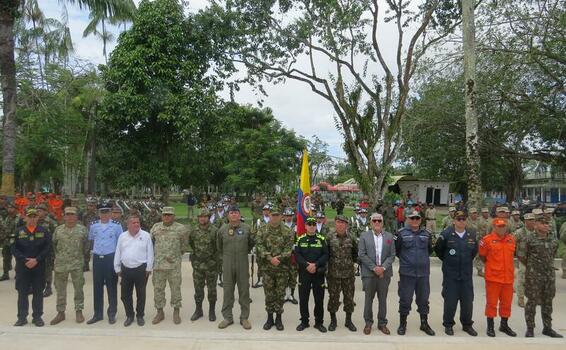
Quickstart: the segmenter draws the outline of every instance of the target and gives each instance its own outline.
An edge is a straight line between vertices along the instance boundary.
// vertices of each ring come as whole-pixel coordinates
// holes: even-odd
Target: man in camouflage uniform
[[[354,310],[355,272],[354,262],[357,261],[357,240],[347,232],[348,224],[347,218],[339,214],[335,219],[335,228],[327,237],[327,242],[329,253],[327,280],[329,294],[328,309],[331,319],[328,330],[333,332],[337,326],[336,312],[338,311],[340,304],[340,294],[343,294],[344,309],[346,316],[345,326],[351,331],[355,332],[356,328],[352,321],[351,317]]]
[[[145,228],[142,228],[146,231],[150,232],[154,225],[159,222],[161,221],[161,216],[157,209],[158,208],[156,204],[150,204],[149,209],[150,207],[149,211],[147,211],[143,221]]]
[[[84,256],[89,254],[90,250],[90,245],[88,241],[87,229],[82,224],[78,223],[77,210],[75,207],[67,207],[64,211],[64,224],[57,227],[53,235],[52,242],[53,250],[55,257],[54,267],[55,273],[54,281],[57,298],[57,315],[49,324],[55,325],[65,320],[65,314],[67,293],[67,282],[70,274],[74,291],[74,303],[77,323],[81,323],[85,320],[82,312],[84,305],[84,296],[83,289],[85,281],[84,278]]]
[[[545,209],[544,210],[544,215],[549,222],[550,228],[550,236],[555,240],[559,239],[558,238],[558,230],[554,216],[554,208],[547,208]]]
[[[534,234],[535,222],[535,215],[531,213],[526,213],[524,216],[524,226],[515,231],[514,233],[517,246],[520,247],[523,240],[530,236]],[[519,263],[518,270],[518,274],[516,289],[518,300],[518,306],[523,307],[525,306],[524,296],[525,286],[525,274],[526,268],[524,264]]]
[[[326,221],[326,217],[324,213],[325,212],[317,212],[315,216],[317,222],[316,225],[316,233],[326,237],[330,231]]]
[[[359,239],[360,235],[371,228],[370,222],[368,216],[368,212],[366,208],[359,208],[357,211],[357,215],[352,217],[350,220],[349,231],[350,236],[356,239]]]
[[[251,206],[250,204],[252,215],[252,223],[253,229],[257,229],[256,227],[258,220],[262,217],[262,213],[263,207],[267,204],[262,200],[261,195],[257,194],[256,194],[254,201],[252,201]]]
[[[258,262],[260,261],[263,268],[265,303],[267,314],[267,320],[262,329],[269,330],[275,325],[277,330],[282,331],[284,328],[281,317],[283,310],[283,306],[285,295],[285,290],[287,286],[289,277],[289,271],[291,267],[291,255],[293,248],[293,241],[290,229],[281,222],[281,210],[276,207],[271,210],[269,223],[267,225],[260,227],[257,237],[256,248]],[[273,317],[274,312],[276,315],[275,321]]]
[[[293,258],[291,260],[291,266],[289,270],[288,288],[288,292],[285,298],[285,302],[290,302],[295,305],[299,303],[298,302],[295,297],[294,294],[297,284],[298,273],[296,263]],[[293,244],[295,243],[297,239],[296,226],[293,220],[295,213],[292,208],[286,208],[283,214],[284,218],[284,224],[290,229],[290,233]]]
[[[385,229],[389,232],[395,232],[397,231],[397,227],[396,212],[395,206],[390,203],[388,203],[385,209],[383,214],[385,222]]]
[[[89,198],[87,201],[86,211],[82,217],[82,221],[83,225],[87,228],[87,236],[91,225],[99,219],[97,208],[97,204],[96,200]],[[85,255],[84,271],[89,271],[90,255],[88,253],[86,257]],[[89,241],[89,245],[90,245],[89,249],[92,250],[92,243],[93,242]]]
[[[255,241],[257,242],[261,233],[260,229],[265,226],[267,226],[271,217],[270,212],[271,214],[271,207],[269,204],[265,204],[262,209],[261,217],[257,221],[255,225],[255,229],[252,227],[252,232],[255,237]],[[262,282],[263,272],[263,268],[261,259],[255,259],[257,266],[257,282],[253,285],[253,271],[252,272],[252,288],[258,288],[263,286]],[[254,247],[252,259],[252,271],[253,269],[254,259],[256,256],[255,247]]]
[[[554,266],[554,259],[558,246],[558,242],[549,236],[550,231],[548,218],[542,217],[537,217],[535,225],[535,233],[523,239],[517,253],[520,260],[526,266],[525,279],[525,294],[528,298],[525,308],[525,317],[527,326],[526,337],[533,337],[535,324],[536,306],[540,304],[543,323],[543,329],[542,334],[555,338],[562,338],[562,336],[552,329],[552,302],[555,295],[556,289]]]
[[[211,215],[210,220],[213,225],[217,228],[219,228],[224,224],[228,223],[228,219],[224,208],[224,203],[220,202],[219,202],[216,208],[216,212],[215,213]]]
[[[207,286],[207,297],[209,304],[209,321],[216,321],[215,306],[217,299],[217,291],[216,287],[218,271],[220,264],[216,243],[217,239],[217,228],[208,222],[210,213],[207,209],[201,209],[197,217],[198,225],[190,230],[188,243],[191,250],[191,263],[193,268],[194,296],[196,307],[194,314],[190,317],[192,322],[204,316],[202,306],[204,299],[204,287]]]
[[[566,248],[563,253],[561,265],[562,269],[562,274],[561,278],[566,280]],[[566,246],[566,222],[565,222],[561,225],[560,232],[560,239],[565,246]]]
[[[40,203],[36,208],[38,216],[38,225],[42,226],[48,231],[51,236],[54,232],[58,224],[54,219],[50,217],[47,205],[44,203]],[[54,257],[53,248],[51,245],[49,253],[45,261],[45,287],[43,295],[45,297],[49,297],[52,293],[53,270],[54,262]]]
[[[453,220],[456,209],[454,206],[450,206],[452,207],[449,207],[449,215],[443,218],[442,223],[442,231],[443,231],[450,226],[453,225]]]
[[[166,304],[165,289],[168,281],[170,287],[171,295],[171,305],[174,309],[173,320],[175,324],[181,324],[180,309],[182,305],[181,284],[182,283],[181,268],[182,258],[186,245],[188,233],[187,228],[182,224],[175,222],[175,211],[173,207],[163,207],[162,214],[162,221],[153,226],[150,233],[154,244],[154,264],[152,280],[154,288],[154,300],[157,313],[151,323],[157,324],[164,320],[164,308]]]
[[[127,224],[123,217],[123,212],[120,206],[115,205],[117,206],[112,207],[111,212],[111,220],[121,226],[123,232],[127,231]]]
[[[219,323],[218,328],[223,329],[233,324],[233,315],[232,311],[234,303],[234,291],[237,285],[238,290],[239,302],[241,309],[240,320],[240,324],[247,330],[251,329],[251,324],[248,319],[250,310],[249,277],[249,265],[248,254],[254,245],[254,236],[249,225],[241,222],[240,209],[236,206],[231,206],[228,211],[229,224],[221,226],[217,236],[217,250],[222,259],[224,277],[222,314],[224,319]]]
[[[0,246],[2,247],[3,269],[3,274],[0,278],[0,282],[1,281],[9,280],[9,271],[12,270],[12,255],[10,249],[10,237],[15,231],[19,223],[20,219],[16,205],[11,203],[6,205],[7,215],[1,222],[0,225]]]
[[[509,224],[511,233],[512,232],[514,232],[518,230],[524,226],[524,225],[520,218],[520,211],[516,210],[513,210],[509,219]]]

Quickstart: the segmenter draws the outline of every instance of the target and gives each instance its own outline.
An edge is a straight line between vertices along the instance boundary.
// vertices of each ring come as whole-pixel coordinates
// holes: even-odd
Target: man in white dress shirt
[[[134,319],[133,296],[133,292],[134,286],[136,291],[136,308],[135,313],[138,326],[144,326],[144,314],[146,294],[146,288],[147,280],[152,270],[154,258],[153,249],[153,244],[149,233],[141,229],[140,220],[139,216],[133,215],[128,218],[127,223],[128,230],[122,233],[119,238],[114,258],[114,268],[118,276],[122,279],[121,284],[121,299],[124,305],[126,315],[126,319],[124,323],[126,327],[132,324]]]

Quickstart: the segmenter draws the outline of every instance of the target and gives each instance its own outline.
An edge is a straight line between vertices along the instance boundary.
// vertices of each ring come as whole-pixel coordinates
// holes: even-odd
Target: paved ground
[[[12,326],[16,319],[16,296],[13,279],[0,283],[0,340],[3,348],[13,350],[27,350],[35,348],[64,350],[69,349],[111,349],[130,350],[166,348],[170,350],[179,349],[286,349],[297,347],[304,349],[324,348],[329,350],[349,348],[364,349],[374,349],[377,342],[382,350],[394,349],[401,350],[417,347],[425,349],[453,349],[457,347],[461,350],[482,348],[499,349],[503,346],[511,346],[514,350],[527,348],[552,349],[565,349],[566,339],[555,340],[541,335],[540,315],[537,320],[536,338],[524,339],[525,326],[523,310],[514,304],[510,324],[520,336],[512,338],[498,332],[496,338],[485,337],[485,320],[483,313],[485,302],[484,281],[476,276],[474,281],[476,298],[474,314],[475,326],[481,336],[473,338],[462,332],[459,326],[455,327],[456,334],[452,338],[444,335],[442,325],[441,271],[438,261],[434,259],[431,281],[431,308],[430,323],[437,333],[435,337],[426,336],[418,330],[418,315],[414,312],[410,315],[407,335],[403,337],[396,335],[385,336],[375,329],[370,336],[365,336],[361,331],[363,327],[363,294],[360,281],[356,280],[356,309],[353,317],[359,332],[352,333],[343,328],[344,314],[339,312],[339,329],[322,335],[312,327],[300,333],[295,330],[299,318],[298,305],[286,304],[283,319],[286,329],[282,332],[274,330],[267,332],[262,329],[265,318],[263,289],[251,289],[252,302],[251,319],[253,329],[245,332],[238,323],[224,330],[218,330],[217,322],[209,323],[206,313],[204,318],[195,322],[188,320],[194,309],[191,269],[188,262],[183,262],[183,291],[184,307],[182,311],[183,323],[175,326],[171,319],[172,309],[166,308],[166,321],[156,326],[150,324],[155,312],[153,305],[153,290],[150,282],[148,286],[148,300],[146,306],[146,324],[143,328],[134,324],[128,328],[123,328],[124,312],[119,300],[118,322],[114,325],[109,325],[106,320],[90,326],[75,323],[72,302],[72,284],[68,289],[70,305],[67,320],[56,326],[49,326],[48,322],[55,316],[55,295],[46,299],[44,319],[47,325],[41,329],[31,325],[19,328]],[[554,327],[566,336],[566,280],[557,278],[557,296],[554,301]],[[388,306],[389,326],[393,333],[398,325],[397,302],[397,277],[391,284]],[[92,273],[88,271],[85,275],[87,281],[85,288],[85,316],[88,320],[92,315]],[[238,318],[239,308],[236,304],[234,316]],[[222,293],[219,288],[220,305]],[[220,317],[219,304],[216,311]],[[325,325],[329,321],[326,314]]]

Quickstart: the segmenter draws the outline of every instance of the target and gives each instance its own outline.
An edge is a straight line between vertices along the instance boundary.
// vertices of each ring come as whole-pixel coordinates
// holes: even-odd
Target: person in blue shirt
[[[90,227],[89,232],[89,238],[93,243],[92,257],[93,263],[93,284],[94,306],[94,315],[86,324],[93,324],[103,319],[104,297],[104,286],[106,286],[109,306],[107,310],[108,320],[110,324],[116,323],[117,303],[117,276],[114,270],[113,261],[118,239],[122,232],[122,228],[120,224],[111,220],[111,209],[110,205],[104,204],[99,209],[99,220],[94,222]]]

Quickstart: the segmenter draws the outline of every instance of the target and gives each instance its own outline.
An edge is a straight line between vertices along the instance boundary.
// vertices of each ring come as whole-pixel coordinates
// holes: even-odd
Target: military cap
[[[499,218],[495,218],[493,221],[493,225],[497,227],[501,227],[506,226],[507,222],[505,219]]]
[[[41,203],[39,204],[34,208],[39,210],[40,209],[46,211],[48,211],[48,208],[46,204],[45,203]]]
[[[524,216],[524,220],[535,220],[536,216],[535,218],[535,214],[531,213],[526,213]]]
[[[408,216],[408,218],[412,218],[416,217],[420,218],[421,216],[419,212],[414,210],[415,211],[411,211]]]
[[[262,210],[271,210],[271,208],[269,204],[267,204],[263,206]]]
[[[280,207],[276,206],[273,206],[271,209],[271,213],[269,214],[274,214],[281,215],[282,211],[281,211]]]
[[[64,211],[64,214],[75,214],[76,216],[77,212],[77,208],[75,207],[66,207]]]
[[[99,211],[102,212],[109,212],[111,209],[111,207],[109,203],[101,203],[98,207]]]
[[[546,208],[544,211],[545,214],[553,214],[554,212],[554,208]]]
[[[317,212],[315,216],[315,218],[325,218],[325,214],[322,212]]]
[[[513,210],[511,213],[511,215],[520,215],[520,211],[516,210]]]
[[[471,208],[469,211],[470,215],[472,213],[478,213],[478,212],[477,208]]]
[[[26,216],[37,216],[37,210],[34,208],[31,207],[26,210]]]
[[[295,214],[292,208],[286,208],[284,212],[283,213],[284,216],[293,216]]]
[[[383,220],[383,218],[382,214],[378,213],[373,213],[370,218],[370,220]]]
[[[199,212],[197,216],[202,217],[206,216],[206,217],[210,216],[210,211],[208,209],[204,208],[202,208]]]
[[[454,211],[455,213],[456,209],[456,208],[452,206],[450,207],[449,208],[449,212],[453,212]]]
[[[502,212],[509,213],[509,208],[505,206],[499,206],[501,207],[497,207],[496,212]]]
[[[236,205],[231,205],[228,210],[230,212],[240,212],[240,210],[238,206]]]
[[[543,214],[543,210],[539,208],[536,208],[532,210],[532,213],[536,216],[541,215]]]
[[[347,223],[348,223],[348,219],[343,215],[338,215],[335,217],[335,221],[341,221]]]
[[[485,207],[483,207],[482,209],[481,207],[481,212],[484,213],[489,213],[489,209]]]
[[[462,217],[467,218],[467,215],[465,211],[459,210],[458,212],[457,210],[454,216],[454,218]]]
[[[550,223],[550,219],[544,216],[539,216],[534,219],[538,222],[539,222],[543,223],[548,224]]]
[[[316,225],[316,218],[311,216],[312,217],[307,217],[305,221],[306,224],[311,223],[315,223]]]
[[[163,215],[173,215],[175,214],[175,210],[174,207],[163,207],[162,212]]]
[[[366,208],[361,207],[361,209],[360,207],[358,211],[361,215],[361,213],[368,213],[368,210]]]

